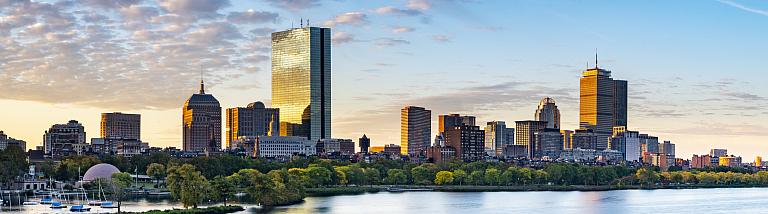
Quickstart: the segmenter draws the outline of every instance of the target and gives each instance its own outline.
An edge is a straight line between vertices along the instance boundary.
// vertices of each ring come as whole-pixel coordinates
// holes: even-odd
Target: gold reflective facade
[[[331,75],[331,36],[329,28],[305,27],[272,33],[272,107],[280,109],[280,134],[286,136],[302,136],[314,139],[331,138]]]
[[[614,103],[613,94],[613,81],[610,76],[612,72],[602,69],[596,68],[592,68],[583,72],[583,76],[580,80],[580,128],[593,130],[598,139],[596,149],[603,149],[607,148],[608,140],[612,133],[613,121],[613,107]]]

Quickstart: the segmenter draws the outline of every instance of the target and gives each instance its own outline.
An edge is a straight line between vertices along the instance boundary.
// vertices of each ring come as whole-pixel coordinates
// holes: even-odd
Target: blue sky
[[[75,119],[83,122],[90,137],[97,137],[99,113],[117,111],[141,113],[143,117],[143,138],[154,146],[181,146],[181,106],[186,98],[196,91],[200,65],[206,70],[207,92],[215,94],[225,108],[245,105],[255,100],[270,101],[269,32],[298,26],[300,18],[309,19],[313,26],[331,26],[334,32],[333,55],[333,136],[357,139],[364,133],[371,137],[373,145],[399,144],[399,109],[406,105],[419,105],[433,110],[435,121],[438,114],[457,113],[476,115],[480,123],[493,120],[513,121],[531,119],[539,100],[545,96],[554,97],[562,114],[564,129],[575,129],[578,123],[578,80],[581,70],[594,64],[595,48],[599,51],[599,66],[613,71],[613,78],[628,80],[630,89],[629,128],[677,143],[679,157],[689,158],[692,153],[705,153],[709,148],[722,147],[749,160],[756,155],[768,155],[768,136],[764,123],[768,118],[768,88],[764,74],[768,71],[768,1],[510,1],[442,0],[366,1],[338,0],[253,0],[249,1],[177,0],[122,0],[37,1],[12,0],[0,2],[0,66],[0,102],[4,107],[0,114],[0,129],[11,136],[27,140],[30,146],[39,145],[43,131],[53,124]]]

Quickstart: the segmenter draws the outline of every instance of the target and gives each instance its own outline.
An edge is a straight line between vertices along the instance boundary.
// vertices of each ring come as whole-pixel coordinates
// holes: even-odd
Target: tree
[[[483,171],[477,170],[479,171],[473,171],[469,176],[469,182],[473,184],[474,185],[483,185],[484,183],[484,171]]]
[[[190,207],[196,208],[201,203],[206,192],[209,188],[209,184],[206,178],[202,176],[201,172],[196,170],[194,166],[189,164],[185,164],[177,167],[175,166],[169,168],[167,173],[168,175],[166,180],[168,189],[173,197],[180,200],[185,208]]]
[[[223,176],[216,176],[211,182],[211,191],[209,191],[209,197],[213,200],[217,201],[222,200],[225,206],[227,205],[228,198],[230,198],[235,194],[236,188],[234,184],[230,180]]]
[[[126,189],[130,187],[133,181],[129,173],[114,173],[111,177],[111,182],[113,190],[113,195],[118,204],[118,213],[122,212],[121,211],[121,203],[124,199],[127,194]]]
[[[468,176],[466,172],[463,170],[458,169],[453,171],[454,182],[457,183],[459,184],[457,185],[461,185],[468,180]]]
[[[8,147],[4,150],[0,151],[0,183],[7,183],[11,181],[21,174],[23,174],[27,167],[26,155],[22,149],[17,146],[13,145]]]
[[[659,179],[659,175],[655,172],[646,168],[642,168],[638,169],[635,175],[639,181],[642,187],[643,184],[648,185],[652,185],[656,183]]]
[[[436,174],[434,182],[437,185],[442,185],[451,184],[454,180],[454,175],[452,172],[448,171],[441,171]]]
[[[155,179],[156,182],[156,186],[160,187],[159,186],[159,181],[164,178],[166,173],[165,166],[161,164],[157,163],[152,163],[147,166],[146,173],[149,176]]]
[[[381,177],[380,172],[378,169],[374,168],[365,168],[364,172],[367,180],[367,183],[370,185],[378,184],[381,180]]]
[[[498,169],[492,168],[490,168],[485,170],[484,179],[485,184],[490,185],[499,185],[500,175],[501,175]]]
[[[320,167],[311,167],[307,168],[307,175],[309,179],[310,183],[310,186],[315,187],[317,187],[327,185],[331,183],[332,182],[331,177],[332,172],[327,169],[328,168]]]
[[[418,166],[411,169],[411,173],[413,177],[413,180],[415,184],[424,185],[428,185],[433,183],[431,182],[435,180],[435,173],[427,167]]]
[[[400,184],[406,184],[408,180],[408,177],[404,170],[400,169],[389,169],[387,172],[387,176],[384,180],[385,183],[397,185]]]

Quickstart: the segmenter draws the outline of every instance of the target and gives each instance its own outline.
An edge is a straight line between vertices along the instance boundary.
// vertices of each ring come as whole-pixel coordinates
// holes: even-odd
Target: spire
[[[200,67],[200,94],[205,94],[204,87],[203,73],[202,64]]]
[[[598,66],[598,50],[596,47],[595,54],[595,67],[597,70]]]

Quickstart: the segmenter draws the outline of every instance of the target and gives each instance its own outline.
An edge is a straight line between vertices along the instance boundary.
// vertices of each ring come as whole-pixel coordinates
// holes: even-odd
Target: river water
[[[473,192],[454,193],[450,192],[414,192],[392,193],[385,192],[368,194],[326,197],[307,197],[303,203],[264,210],[254,205],[244,205],[247,210],[241,213],[399,213],[429,214],[434,213],[465,213],[469,214],[494,213],[647,213],[768,213],[768,188],[723,188],[719,189],[655,190],[626,190],[591,192]],[[142,211],[160,209],[181,208],[178,203],[167,200],[141,200],[124,202],[123,211]],[[25,207],[22,211],[8,211],[6,207],[1,213],[70,213],[65,210],[53,210],[42,205]],[[94,208],[92,213],[109,213],[117,211]]]

